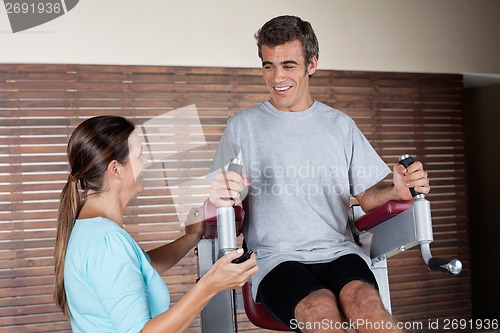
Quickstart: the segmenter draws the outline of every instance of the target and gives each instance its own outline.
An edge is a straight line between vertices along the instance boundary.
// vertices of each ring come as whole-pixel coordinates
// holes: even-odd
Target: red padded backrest
[[[282,331],[291,331],[291,329],[287,326],[276,319],[265,309],[263,305],[254,302],[251,291],[253,285],[248,281],[242,288],[244,304],[245,311],[249,320],[255,325],[259,327],[271,330]]]

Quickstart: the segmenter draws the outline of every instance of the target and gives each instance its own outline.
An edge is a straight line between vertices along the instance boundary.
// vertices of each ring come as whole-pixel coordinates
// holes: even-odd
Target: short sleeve
[[[349,170],[349,178],[351,195],[356,196],[366,190],[373,186],[382,180],[391,172],[386,163],[382,160],[369,142],[353,121],[352,136],[352,151]]]
[[[117,332],[139,332],[145,324],[151,317],[145,283],[140,269],[142,262],[138,246],[129,236],[120,232],[111,232],[104,236],[99,244],[94,249],[88,261],[87,268],[88,277],[98,298]]]
[[[207,182],[211,181],[214,175],[222,170],[224,170],[231,160],[235,158],[239,158],[242,162],[243,160],[241,149],[237,141],[236,128],[236,123],[233,117],[229,118],[227,125],[221,138],[211,165],[207,178]]]

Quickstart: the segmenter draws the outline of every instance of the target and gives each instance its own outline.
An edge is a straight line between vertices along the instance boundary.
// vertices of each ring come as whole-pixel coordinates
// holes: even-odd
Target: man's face
[[[303,111],[310,107],[313,101],[310,95],[309,88],[309,76],[315,72],[317,67],[317,60],[315,56],[308,65],[306,65],[301,42],[296,40],[284,44],[272,47],[264,45],[261,47],[262,55],[263,77],[267,87],[271,94],[271,98],[270,102],[279,110],[292,112],[297,111]]]

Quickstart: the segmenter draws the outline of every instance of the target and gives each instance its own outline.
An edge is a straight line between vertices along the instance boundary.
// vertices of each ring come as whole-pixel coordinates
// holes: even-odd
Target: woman
[[[124,118],[112,116],[100,116],[86,120],[75,129],[69,141],[67,151],[71,171],[67,182],[62,191],[58,215],[58,222],[55,252],[55,301],[64,313],[70,316],[73,332],[183,332],[206,304],[217,292],[242,286],[250,276],[257,271],[255,255],[242,264],[234,264],[230,262],[242,254],[242,249],[234,251],[220,259],[200,281],[173,306],[169,308],[170,299],[168,289],[159,275],[173,266],[198,242],[201,236],[200,222],[186,226],[186,234],[175,241],[145,253],[123,228],[123,213],[130,199],[143,189],[142,172],[147,162],[146,158],[142,155],[141,142],[133,124]],[[188,218],[196,219],[191,211]]]

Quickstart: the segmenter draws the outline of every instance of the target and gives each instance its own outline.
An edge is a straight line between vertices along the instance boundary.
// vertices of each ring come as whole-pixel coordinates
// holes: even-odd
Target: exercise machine
[[[443,272],[456,276],[462,271],[462,263],[457,259],[449,259],[433,257],[429,248],[433,238],[430,204],[424,194],[420,194],[411,189],[414,199],[407,201],[389,201],[366,214],[356,204],[350,208],[349,219],[353,239],[372,260],[371,268],[377,280],[381,297],[386,309],[391,312],[387,267],[387,259],[420,244],[422,256],[429,270]],[[219,293],[206,305],[201,314],[202,333],[237,333],[237,309],[244,309],[250,321],[255,325],[262,328],[281,331],[291,331],[288,327],[271,316],[262,305],[254,302],[251,295],[251,283],[247,282],[242,289],[242,294],[237,294],[235,289]],[[242,229],[245,213],[242,208],[237,206],[220,210],[207,200],[204,205],[203,237],[197,247],[199,277],[203,276],[218,259],[236,247],[236,238]],[[400,157],[400,163],[407,167],[414,162],[411,156],[405,154]],[[232,161],[227,169],[242,172],[236,165],[238,161]]]

